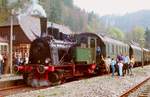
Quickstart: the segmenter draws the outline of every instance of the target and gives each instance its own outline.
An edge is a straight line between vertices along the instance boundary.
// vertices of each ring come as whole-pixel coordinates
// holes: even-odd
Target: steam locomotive
[[[46,36],[40,37],[34,40],[31,44],[29,59],[29,64],[23,65],[15,66],[15,70],[16,72],[20,72],[23,76],[24,79],[27,84],[32,86],[33,87],[46,86],[58,84],[62,83],[67,79],[80,76],[91,75],[95,74],[97,75],[102,74],[107,72],[106,68],[106,64],[104,64],[103,59],[109,56],[114,59],[117,55],[121,54],[125,55],[134,56],[136,61],[136,66],[140,66],[142,64],[142,60],[145,64],[145,65],[150,63],[150,50],[146,49],[142,49],[139,47],[135,45],[131,44],[127,44],[123,42],[110,38],[104,35],[86,32],[78,34],[65,34],[56,29],[50,28],[50,30],[48,30],[48,34]]]

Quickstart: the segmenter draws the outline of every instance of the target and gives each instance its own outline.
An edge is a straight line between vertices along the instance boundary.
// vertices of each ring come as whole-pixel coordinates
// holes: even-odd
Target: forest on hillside
[[[145,40],[145,47],[146,46],[148,47],[150,40],[150,32],[149,28],[146,28],[146,29],[139,25],[137,25],[133,27],[131,27],[131,31],[127,33],[126,31],[121,28],[117,26],[112,25],[108,25],[106,26],[107,23],[102,20],[98,15],[93,12],[86,12],[85,10],[81,10],[81,9],[74,5],[73,0],[39,0],[39,2],[43,7],[46,10],[48,21],[63,25],[67,26],[74,32],[88,32],[99,33],[103,33],[113,38],[125,41],[134,41],[140,44],[140,45],[144,44],[141,40]],[[18,10],[19,9],[23,9],[24,5],[24,4],[28,4],[31,1],[29,0],[0,0],[0,25],[5,25],[10,20],[11,10],[12,9]],[[122,19],[121,18],[120,23],[122,22]],[[110,22],[113,23],[113,22],[114,21]],[[125,26],[124,29],[126,29]],[[126,24],[128,24],[127,22]]]
[[[101,24],[99,16],[92,12],[88,13],[75,6],[74,7],[73,0],[39,0],[39,2],[43,7],[46,10],[48,21],[64,25],[69,26],[72,31],[79,32],[87,31],[90,32],[98,32],[102,31],[102,24]],[[12,0],[10,5],[9,2],[7,2],[11,0],[0,0],[1,4],[5,10],[2,9],[0,14],[1,18],[0,20],[1,24],[3,24],[7,21],[9,14],[10,16],[10,11],[9,9],[15,8],[17,10],[19,8],[23,8],[24,4],[26,3],[28,4],[30,0],[22,1],[24,0]]]

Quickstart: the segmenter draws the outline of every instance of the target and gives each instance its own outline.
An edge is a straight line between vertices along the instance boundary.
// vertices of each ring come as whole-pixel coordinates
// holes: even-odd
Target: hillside
[[[98,32],[102,31],[103,27],[101,23],[98,15],[97,15],[93,12],[86,12],[86,11],[79,8],[80,7],[75,6],[73,0],[33,0],[35,1],[39,1],[39,4],[42,5],[45,10],[47,15],[48,21],[59,24],[67,26],[73,31],[76,32]],[[23,10],[25,6],[29,5],[31,2],[31,0],[12,0],[14,1],[6,0],[0,0],[0,5],[2,1],[3,3],[0,9],[0,25],[10,24],[10,15],[11,9],[15,9],[15,11]]]
[[[109,15],[101,17],[101,21],[105,24],[106,27],[113,26],[115,26],[121,29],[126,32],[130,32],[131,31],[133,27],[138,26],[145,27],[143,28],[150,27],[150,10],[142,10],[137,12],[125,14],[124,16],[119,16]]]

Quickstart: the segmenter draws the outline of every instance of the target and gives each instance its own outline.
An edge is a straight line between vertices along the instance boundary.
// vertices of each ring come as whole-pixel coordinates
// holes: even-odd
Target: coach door
[[[96,40],[98,40],[94,37],[88,37],[88,48],[91,48],[91,58],[93,63],[97,62],[96,61],[96,50],[97,44]]]

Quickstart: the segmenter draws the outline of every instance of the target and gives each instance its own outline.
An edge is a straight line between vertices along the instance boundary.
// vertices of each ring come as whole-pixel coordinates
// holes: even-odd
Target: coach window
[[[112,43],[112,54],[114,54],[114,45]]]
[[[111,55],[112,53],[112,44],[110,44],[110,49],[109,50]]]
[[[124,55],[124,47],[122,45],[122,52]]]
[[[113,54],[114,53],[115,55],[116,51],[116,46],[114,45],[113,44],[114,50]]]
[[[115,44],[114,46],[114,54],[116,54],[116,50],[117,46]]]
[[[121,53],[119,44],[118,46],[118,53],[120,54]]]
[[[116,54],[118,54],[118,46],[116,44]]]
[[[87,46],[87,38],[85,37],[80,37],[78,40],[78,44],[82,45],[81,46],[81,48],[86,48]]]
[[[123,55],[124,54],[124,50],[123,46],[121,46],[122,50]]]
[[[115,54],[117,54],[117,45],[115,45]]]
[[[106,44],[107,48],[107,53],[109,53],[109,44]]]
[[[126,47],[127,46],[123,46],[124,55],[126,53],[126,49],[125,51]]]
[[[95,48],[95,39],[91,39],[90,42],[90,46],[91,48]]]
[[[112,47],[110,43],[109,45],[109,53],[110,55],[112,51]]]
[[[126,53],[128,53],[128,47],[126,45]]]
[[[119,53],[122,53],[121,48],[121,46],[119,46]]]
[[[121,45],[121,51],[123,55],[123,47]]]
[[[110,47],[111,45],[110,52],[111,50],[110,54],[113,54],[113,45],[111,43]]]
[[[122,55],[123,53],[124,55],[123,46],[121,46],[122,51]]]

